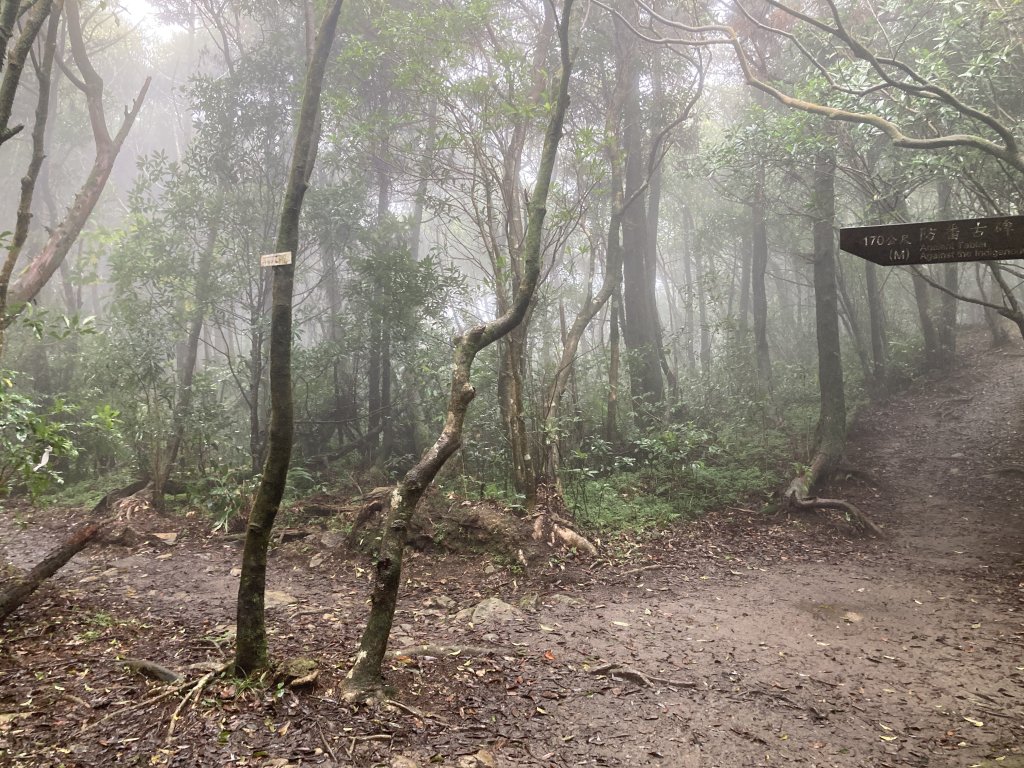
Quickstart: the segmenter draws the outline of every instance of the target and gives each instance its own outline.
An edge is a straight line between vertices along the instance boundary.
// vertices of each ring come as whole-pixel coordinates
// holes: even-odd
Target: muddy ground
[[[312,688],[256,687],[214,676],[194,696],[128,669],[124,658],[149,659],[197,680],[229,655],[240,546],[188,519],[148,517],[131,521],[139,531],[175,535],[90,547],[0,629],[0,766],[221,765],[276,766],[669,766],[683,768],[766,766],[1024,767],[1024,354],[1017,348],[976,352],[953,374],[924,379],[860,416],[851,435],[849,465],[857,471],[830,491],[858,504],[886,530],[884,540],[858,539],[842,519],[727,510],[640,542],[611,542],[595,564],[557,556],[523,574],[514,564],[477,557],[412,553],[393,640],[388,676],[395,707],[357,710],[341,702],[338,689],[356,644],[369,581],[365,561],[337,550],[337,537],[307,537],[275,548],[268,587],[273,655],[315,657],[321,672]],[[10,507],[0,514],[0,556],[24,568],[62,537],[73,513]],[[516,608],[494,619],[456,615],[492,596]]]

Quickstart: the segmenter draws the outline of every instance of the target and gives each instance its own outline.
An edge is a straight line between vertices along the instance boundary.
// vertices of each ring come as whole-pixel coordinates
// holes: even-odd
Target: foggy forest
[[[7,766],[552,766],[1024,768],[1024,217],[1019,215],[1024,182],[1024,3],[1019,0],[269,0],[0,0],[0,309],[0,764]]]

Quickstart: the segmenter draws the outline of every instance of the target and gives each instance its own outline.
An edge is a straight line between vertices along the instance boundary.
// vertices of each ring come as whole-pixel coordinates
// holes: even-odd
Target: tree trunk
[[[274,267],[270,349],[271,413],[269,451],[247,527],[237,603],[237,641],[234,667],[237,674],[248,675],[268,668],[264,599],[268,548],[272,529],[284,490],[290,460],[294,427],[291,376],[291,341],[294,263]],[[317,35],[305,82],[288,182],[282,206],[276,245],[277,252],[298,253],[300,212],[314,161],[322,84],[343,0],[335,0],[326,13]]]
[[[1000,320],[1000,316],[995,310],[988,306],[984,306],[983,309],[985,321],[990,333],[991,342],[993,347],[1000,347],[1009,342],[1009,334]],[[985,276],[994,281],[989,271],[983,269],[981,263],[975,263],[975,278],[979,293],[983,301],[987,302],[991,301],[985,287]]]
[[[937,320],[937,363],[940,368],[947,369],[954,365],[956,353],[956,333],[958,302],[956,295],[959,290],[959,265],[954,262],[941,265],[941,281],[947,292],[943,292],[940,297],[940,304]],[[952,187],[948,180],[942,179],[938,185],[938,205],[940,218],[948,220],[953,218],[952,203]]]
[[[938,336],[931,315],[929,287],[923,278],[916,272],[912,270],[912,280],[918,316],[924,343],[925,363],[926,367],[934,368],[939,366],[939,345]]]
[[[875,264],[865,260],[865,281],[869,313],[872,360],[872,383],[876,389],[882,386],[886,379],[887,351],[888,347],[886,337],[884,307],[882,295],[877,276],[877,268]]]
[[[609,355],[608,392],[606,400],[606,412],[604,426],[604,440],[611,445],[619,444],[620,436],[618,420],[619,384],[621,360],[620,324],[621,308],[621,290],[616,290],[611,299],[609,307]]]
[[[842,456],[846,441],[846,410],[840,343],[835,263],[834,227],[835,209],[835,155],[831,152],[818,154],[814,167],[814,191],[815,219],[813,227],[814,251],[813,275],[814,279],[816,331],[818,353],[820,409],[816,435],[817,446],[807,485],[813,491],[827,479]]]
[[[624,106],[621,144],[625,153],[624,194],[625,205],[622,216],[624,341],[629,354],[631,393],[637,425],[643,430],[653,425],[653,408],[664,400],[664,384],[661,367],[661,331],[657,312],[653,250],[655,243],[650,243],[643,138],[644,132],[641,125],[639,47],[633,34],[621,21],[615,19],[617,64],[627,84]]]
[[[355,661],[346,679],[346,697],[355,700],[375,695],[381,686],[381,668],[394,618],[407,530],[417,503],[438,472],[461,445],[464,420],[475,391],[470,379],[474,359],[481,350],[503,337],[522,322],[532,301],[539,277],[543,227],[550,184],[569,100],[569,22],[572,0],[565,0],[561,19],[557,25],[562,65],[557,94],[545,136],[533,194],[530,200],[528,222],[523,247],[523,279],[510,309],[492,321],[475,326],[455,340],[454,362],[445,425],[439,437],[391,492],[379,550],[374,562],[370,612]]]
[[[91,541],[103,528],[105,521],[87,523],[74,532],[57,547],[50,551],[43,560],[24,576],[17,577],[0,591],[0,626],[44,581],[52,576]]]
[[[771,363],[767,332],[768,308],[766,285],[766,274],[769,254],[768,249],[766,217],[764,198],[764,170],[759,167],[757,173],[757,186],[755,192],[755,201],[751,208],[753,228],[752,234],[751,285],[754,344],[758,393],[761,398],[770,397],[772,390]]]
[[[180,372],[179,390],[173,417],[173,433],[167,447],[160,471],[155,473],[153,479],[153,503],[158,510],[163,508],[164,488],[176,464],[184,437],[187,420],[191,413],[193,396],[193,386],[198,355],[198,350],[209,299],[213,255],[219,230],[220,207],[216,205],[208,225],[209,229],[205,246],[200,255],[194,287],[195,305],[190,322],[184,357]]]
[[[853,343],[860,365],[863,379],[866,383],[870,383],[872,374],[867,345],[859,318],[856,306],[847,290],[845,276],[841,264],[837,263],[835,268],[839,300],[842,309],[841,316],[845,321],[850,338]]]

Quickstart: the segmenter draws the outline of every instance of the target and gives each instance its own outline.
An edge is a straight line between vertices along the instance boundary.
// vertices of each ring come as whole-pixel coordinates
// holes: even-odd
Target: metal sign
[[[287,265],[292,263],[292,252],[285,252],[263,255],[261,256],[260,261],[261,267],[270,267],[274,266]]]
[[[840,249],[883,266],[991,260],[1024,259],[1024,216],[1000,217],[844,228],[840,228]]]

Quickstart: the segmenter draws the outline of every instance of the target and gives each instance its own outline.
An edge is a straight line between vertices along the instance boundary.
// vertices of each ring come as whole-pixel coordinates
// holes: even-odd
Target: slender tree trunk
[[[827,479],[842,456],[846,442],[846,408],[840,342],[835,263],[834,227],[835,223],[835,153],[821,153],[816,159],[814,167],[814,191],[815,219],[813,228],[815,309],[819,375],[820,411],[817,429],[817,448],[807,485],[813,491]]]
[[[841,265],[836,263],[836,281],[841,310],[841,316],[844,320],[860,364],[863,379],[866,383],[871,381],[872,374],[867,345],[859,318],[857,309],[847,289],[845,275]]]
[[[269,452],[247,528],[237,602],[237,641],[234,667],[238,674],[251,674],[268,668],[264,598],[266,581],[267,555],[272,529],[283,494],[290,461],[294,428],[291,374],[291,342],[294,263],[274,267],[271,327],[271,413]],[[314,161],[322,84],[343,0],[333,0],[317,34],[305,81],[288,182],[282,206],[276,245],[277,252],[298,253],[300,212]]]
[[[697,281],[696,282],[698,319],[700,331],[699,359],[700,363],[701,377],[705,387],[709,386],[712,374],[713,356],[711,330],[708,313],[706,290],[707,280],[705,270],[704,253],[698,249],[694,251]]]
[[[989,329],[992,346],[997,347],[1005,345],[1009,340],[1009,334],[1000,319],[1000,314],[986,305],[983,309],[986,324]],[[991,301],[989,294],[985,287],[986,277],[994,282],[989,270],[983,270],[981,263],[975,263],[975,278],[979,293],[983,301]]]
[[[941,283],[949,292],[941,292],[937,326],[937,362],[939,367],[947,369],[954,365],[956,354],[956,332],[958,305],[956,295],[959,290],[959,265],[955,263],[941,264]],[[938,195],[940,216],[947,220],[952,218],[952,187],[946,179],[939,182]]]
[[[876,264],[865,260],[865,281],[869,314],[872,360],[872,382],[876,388],[881,387],[886,379],[887,350],[888,348],[885,329],[885,320],[883,299],[878,280]]]
[[[460,446],[466,412],[476,392],[470,380],[473,361],[479,352],[505,335],[522,322],[532,301],[539,277],[543,227],[550,184],[569,100],[569,22],[572,0],[565,0],[561,19],[557,25],[562,65],[555,103],[545,136],[533,194],[530,200],[528,221],[523,247],[524,277],[509,311],[490,322],[475,326],[456,339],[450,392],[444,429],[436,441],[391,491],[379,551],[374,562],[370,612],[355,661],[346,679],[346,697],[354,700],[375,695],[381,686],[381,669],[395,613],[407,530],[418,501],[438,472]]]
[[[931,316],[930,297],[929,285],[917,273],[912,271],[912,280],[918,316],[924,343],[925,365],[931,369],[939,366],[939,344],[938,335]]]
[[[596,295],[588,295],[571,326],[565,330],[563,321],[563,348],[557,368],[547,394],[543,413],[545,453],[541,481],[554,484],[561,496],[561,487],[558,474],[560,466],[559,439],[557,424],[560,404],[575,368],[575,360],[579,345],[588,326],[610,299],[619,289],[622,271],[621,254],[618,245],[619,214],[614,211],[611,216],[602,284]],[[594,275],[593,261],[588,274]]]
[[[768,307],[766,287],[766,275],[768,260],[768,249],[766,216],[764,200],[764,169],[759,167],[757,173],[757,185],[755,193],[755,201],[751,208],[751,213],[753,226],[752,237],[751,283],[754,344],[758,392],[761,397],[770,397],[772,390],[771,363],[767,332],[768,322]]]
[[[621,313],[621,290],[616,290],[611,298],[609,313],[609,355],[608,392],[606,402],[606,411],[604,427],[604,440],[612,445],[617,445],[620,440],[618,420],[619,385],[621,361],[620,321]]]
[[[194,288],[195,304],[190,321],[184,356],[179,375],[179,390],[173,417],[173,432],[168,444],[160,471],[153,475],[153,504],[159,509],[163,507],[164,489],[176,464],[184,437],[188,418],[191,414],[193,397],[193,387],[199,347],[209,299],[213,255],[219,230],[220,207],[216,206],[210,219],[207,240],[199,258]]]
[[[687,367],[691,372],[697,370],[696,344],[698,335],[697,318],[695,308],[697,288],[694,270],[693,228],[694,224],[692,215],[688,206],[683,209],[682,217],[683,235],[683,265],[685,286],[685,300],[684,315],[686,346],[686,357]]]

